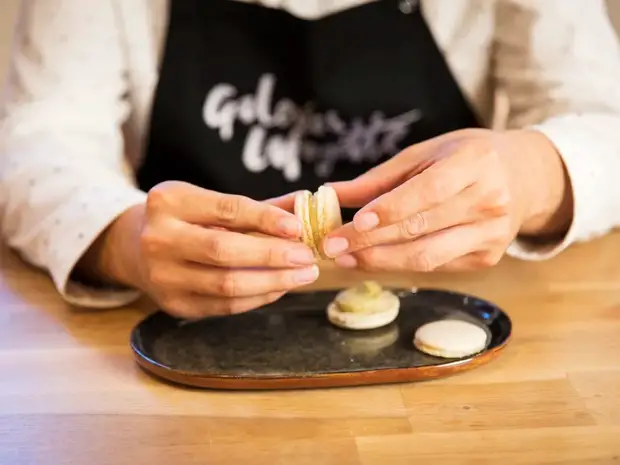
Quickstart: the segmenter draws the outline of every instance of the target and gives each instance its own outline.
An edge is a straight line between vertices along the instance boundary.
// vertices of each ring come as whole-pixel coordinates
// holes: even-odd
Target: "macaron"
[[[480,326],[463,320],[447,319],[432,322],[425,324],[416,330],[414,337],[414,346],[420,351],[430,355],[445,358],[461,358],[473,355],[482,351],[486,348],[489,339],[488,332]]]
[[[301,191],[295,198],[295,204],[294,206],[295,214],[302,224],[302,240],[307,246],[311,248],[317,259],[327,260],[328,258],[324,253],[322,247],[322,242],[326,235],[343,225],[340,206],[336,191],[331,187],[322,185],[314,195],[309,191]]]
[[[358,285],[339,292],[327,308],[327,318],[334,325],[344,329],[355,330],[367,330],[374,329],[389,325],[397,318],[400,308],[400,299],[392,292],[383,288],[377,283],[373,281],[366,281]]]

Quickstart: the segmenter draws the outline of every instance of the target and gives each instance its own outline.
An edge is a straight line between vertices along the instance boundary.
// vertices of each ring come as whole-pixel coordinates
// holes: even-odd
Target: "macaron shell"
[[[302,223],[302,241],[313,250],[315,257],[324,260],[330,259],[323,252],[322,245],[322,241],[325,236],[342,225],[342,217],[338,198],[335,190],[328,186],[321,186],[314,195],[309,191],[303,191],[297,194],[295,201],[295,214]]]
[[[321,257],[325,259],[329,258],[324,254],[322,244],[323,238],[327,236],[332,231],[342,226],[342,219],[341,210],[338,197],[336,192],[331,186],[320,186],[317,192],[315,199],[316,204],[315,206],[317,218],[316,223],[318,230],[315,235],[316,244]]]
[[[486,348],[489,339],[487,331],[483,328],[476,324],[460,320],[439,320],[421,326],[415,333],[413,342],[418,350],[434,356],[446,358],[460,358],[469,356],[480,352]]]
[[[400,309],[400,300],[396,295],[389,293],[383,297],[385,302],[384,310],[379,312],[367,313],[344,312],[340,311],[335,301],[329,304],[327,310],[328,320],[333,324],[344,329],[355,330],[362,330],[375,329],[392,323],[398,316]]]
[[[318,221],[321,235],[324,236],[328,234],[332,231],[342,226],[342,219],[341,210],[338,197],[336,192],[331,186],[321,186],[317,192],[317,213],[319,216]]]

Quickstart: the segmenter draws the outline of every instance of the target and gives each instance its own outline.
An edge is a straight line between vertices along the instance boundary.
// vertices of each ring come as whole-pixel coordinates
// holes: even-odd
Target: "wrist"
[[[88,250],[78,265],[78,271],[86,277],[105,284],[142,289],[142,279],[139,267],[139,238],[144,216],[145,204],[139,204],[130,208],[121,214],[99,237]]]
[[[510,170],[514,177],[518,196],[522,199],[522,214],[519,230],[519,235],[540,239],[549,239],[564,235],[569,229],[573,216],[573,202],[572,191],[569,176],[559,153],[551,141],[542,133],[532,130],[517,130],[506,133],[506,147],[511,155]]]

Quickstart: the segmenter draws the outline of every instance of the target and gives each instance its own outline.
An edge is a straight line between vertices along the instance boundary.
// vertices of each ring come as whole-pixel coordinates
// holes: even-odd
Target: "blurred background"
[[[6,65],[8,58],[14,20],[18,5],[21,0],[0,0],[0,80],[3,80]],[[607,0],[608,6],[612,20],[614,23],[619,34],[620,34],[620,0]]]

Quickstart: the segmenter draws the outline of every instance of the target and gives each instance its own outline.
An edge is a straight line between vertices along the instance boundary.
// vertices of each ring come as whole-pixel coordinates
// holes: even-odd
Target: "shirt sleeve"
[[[535,245],[519,239],[509,247],[507,254],[524,259],[539,260],[553,257],[574,243],[589,240],[606,233],[620,225],[620,184],[617,180],[620,166],[620,47],[603,0],[498,0],[496,14],[496,32],[494,52],[494,76],[497,87],[507,96],[509,107],[508,128],[533,128],[544,134],[555,146],[562,158],[570,179],[574,200],[573,221],[567,234],[558,242],[545,245]]]
[[[122,131],[129,109],[123,97],[128,88],[124,78],[124,60],[115,18],[114,3],[110,0],[24,0],[22,4],[14,44],[6,90],[0,108],[0,221],[5,241],[25,259],[48,272],[61,295],[72,304],[93,307],[123,306],[139,296],[135,290],[91,288],[76,281],[71,277],[75,265],[93,242],[112,221],[130,207],[144,201],[146,195],[137,188],[125,162]]]

